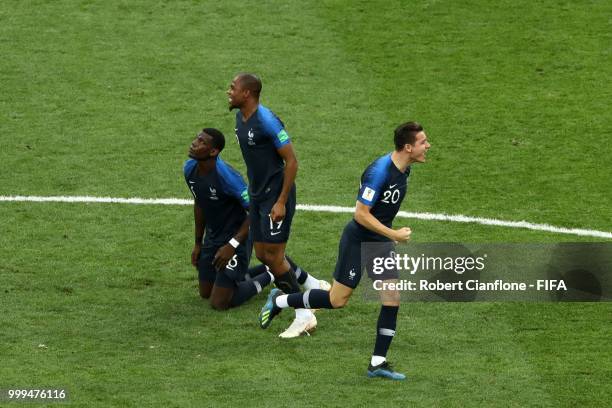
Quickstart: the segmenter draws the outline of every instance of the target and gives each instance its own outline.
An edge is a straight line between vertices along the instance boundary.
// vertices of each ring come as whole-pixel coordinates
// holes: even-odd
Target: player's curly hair
[[[419,132],[423,131],[423,127],[419,123],[410,121],[402,124],[397,127],[394,132],[394,139],[395,147],[397,151],[401,151],[407,143],[413,145],[416,140],[416,136]]]
[[[220,153],[224,148],[225,144],[225,138],[222,132],[217,129],[213,128],[205,128],[201,130],[204,133],[211,136],[212,140],[212,146],[217,149],[218,149]]]

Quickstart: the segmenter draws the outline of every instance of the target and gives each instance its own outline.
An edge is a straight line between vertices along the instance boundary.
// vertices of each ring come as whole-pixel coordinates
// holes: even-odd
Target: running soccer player
[[[263,265],[248,269],[248,274],[251,280],[245,280],[251,253],[252,245],[248,238],[249,228],[248,216],[249,198],[247,187],[239,173],[218,156],[225,146],[225,138],[221,132],[213,128],[205,128],[190,145],[189,154],[190,159],[184,165],[185,180],[194,198],[195,243],[191,258],[192,264],[199,269],[199,291],[202,298],[210,298],[210,304],[214,309],[221,310],[240,305],[258,293],[274,279]],[[305,288],[320,287],[319,281],[288,259],[297,275],[297,279]]]
[[[235,131],[246,164],[251,202],[249,214],[251,231],[257,258],[266,265],[275,277],[275,284],[286,293],[299,293],[300,290],[291,266],[285,258],[285,251],[296,206],[296,195],[295,180],[298,168],[298,163],[289,137],[280,119],[270,110],[258,102],[262,86],[261,80],[255,74],[241,73],[233,79],[227,92],[230,111],[237,108]],[[286,331],[279,335],[283,338],[292,338],[314,329],[318,325],[312,310],[296,309],[296,318]]]
[[[425,157],[430,145],[421,125],[415,122],[401,124],[394,132],[395,151],[377,159],[367,167],[362,176],[353,220],[348,223],[343,232],[339,246],[339,253],[334,274],[334,280],[330,292],[313,289],[302,293],[285,294],[277,289],[272,290],[259,316],[261,328],[267,328],[275,316],[285,308],[323,308],[332,309],[344,307],[360,280],[363,268],[367,268],[369,276],[374,277],[370,265],[362,265],[361,244],[365,242],[387,242],[391,245],[395,242],[403,242],[409,240],[411,233],[410,228],[392,229],[392,223],[406,194],[408,178],[411,164],[425,162]],[[395,332],[400,299],[400,293],[396,290],[380,291],[382,305],[378,319],[375,345],[367,372],[368,377],[381,377],[404,381],[405,375],[394,371],[386,360],[386,356]],[[377,276],[382,282],[397,280],[397,271],[393,271],[386,276]]]

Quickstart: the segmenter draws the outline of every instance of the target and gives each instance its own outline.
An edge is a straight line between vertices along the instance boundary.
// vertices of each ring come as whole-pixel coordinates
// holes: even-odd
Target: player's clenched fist
[[[411,236],[411,229],[408,227],[403,227],[395,231],[395,241],[400,242],[404,242],[409,240]]]

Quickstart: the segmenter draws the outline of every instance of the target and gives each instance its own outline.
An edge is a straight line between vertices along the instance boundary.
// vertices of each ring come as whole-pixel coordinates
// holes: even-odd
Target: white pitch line
[[[415,219],[467,223],[474,223],[484,225],[526,229],[547,232],[612,239],[612,233],[608,232],[588,229],[559,227],[546,224],[540,224],[523,221],[510,221],[461,215],[454,215],[430,213],[419,213],[400,211],[397,215],[398,217]],[[75,203],[109,203],[151,205],[191,205],[194,200],[173,198],[150,199],[138,198],[124,198],[81,196],[0,196],[0,202],[52,202]],[[348,207],[321,205],[298,204],[296,209],[305,211],[339,213],[353,213],[354,207]]]

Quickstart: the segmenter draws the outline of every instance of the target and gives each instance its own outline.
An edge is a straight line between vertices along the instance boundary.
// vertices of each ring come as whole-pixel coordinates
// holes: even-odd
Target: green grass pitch
[[[415,166],[403,210],[467,215],[611,231],[612,113],[610,2],[603,1],[396,1],[260,1],[255,3],[190,1],[7,1],[0,3],[0,195],[73,195],[190,198],[180,173],[188,146],[199,127],[219,127],[229,138],[224,158],[244,172],[225,93],[232,76],[239,71],[259,72],[264,82],[262,100],[284,120],[300,160],[298,203],[353,206],[360,174],[368,163],[391,148],[392,128],[409,118],[423,122],[432,144],[427,164]],[[319,328],[312,336],[284,342],[275,336],[290,320],[286,313],[267,331],[258,330],[256,318],[263,296],[227,313],[216,313],[197,297],[196,274],[188,262],[193,237],[190,207],[2,202],[0,208],[0,387],[59,386],[69,389],[73,407],[332,406],[543,406],[608,406],[612,395],[611,304],[423,303],[403,304],[389,358],[410,377],[404,384],[369,380],[364,375],[373,345],[378,306],[356,294],[346,309],[318,312]],[[351,215],[297,212],[288,252],[311,273],[330,280],[340,232]],[[593,241],[597,239],[532,231],[434,221],[397,220],[412,228],[415,242],[546,242]]]

